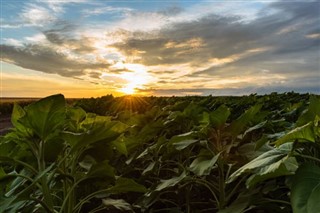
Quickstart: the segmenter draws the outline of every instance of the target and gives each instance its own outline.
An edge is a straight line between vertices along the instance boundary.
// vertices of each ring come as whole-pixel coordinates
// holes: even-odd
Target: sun
[[[125,87],[121,88],[121,92],[126,93],[124,94],[130,95],[134,94],[136,91],[137,90],[133,87],[135,86],[133,86],[129,84],[130,85],[128,85]]]
[[[124,64],[125,68],[131,71],[129,72],[125,72],[120,74],[119,77],[124,80],[124,82],[119,90],[121,92],[127,95],[140,94],[141,89],[145,89],[145,84],[149,83],[151,80],[151,78],[148,73],[145,67],[141,65],[135,64]]]

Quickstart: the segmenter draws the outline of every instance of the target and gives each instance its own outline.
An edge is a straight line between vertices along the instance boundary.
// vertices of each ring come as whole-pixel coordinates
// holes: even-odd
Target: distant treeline
[[[214,110],[215,107],[223,104],[233,109],[235,116],[244,109],[252,105],[258,101],[263,103],[268,101],[268,104],[263,107],[269,110],[271,110],[267,108],[273,105],[269,103],[283,101],[290,99],[308,100],[310,94],[301,94],[293,92],[279,93],[275,92],[267,95],[261,95],[253,94],[245,96],[180,96],[162,97],[150,96],[146,97],[132,96],[127,96],[115,97],[112,95],[108,95],[96,98],[67,99],[67,103],[73,106],[80,107],[86,111],[100,115],[115,115],[122,111],[129,111],[135,113],[144,113],[155,106],[162,108],[169,105],[173,105],[178,102],[181,107],[188,103],[193,102],[205,107],[209,110]],[[8,115],[12,113],[14,102],[18,102],[20,106],[24,107],[37,100],[38,99],[23,99],[19,100],[17,99],[11,102],[7,100],[0,102],[0,115]]]

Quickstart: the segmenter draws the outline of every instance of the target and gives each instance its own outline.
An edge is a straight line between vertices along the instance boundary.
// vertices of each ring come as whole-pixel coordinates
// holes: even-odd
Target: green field
[[[51,96],[23,107],[15,105],[12,112],[13,129],[0,139],[0,183],[2,188],[0,204],[0,212],[43,212],[58,213],[84,212],[209,212],[230,213],[253,212],[280,212],[313,213],[319,212],[320,180],[320,97],[316,95],[291,93],[282,94],[256,95],[237,97],[190,96],[186,97],[137,97],[133,96],[115,97],[110,95],[98,98],[75,100],[67,103],[62,95]]]

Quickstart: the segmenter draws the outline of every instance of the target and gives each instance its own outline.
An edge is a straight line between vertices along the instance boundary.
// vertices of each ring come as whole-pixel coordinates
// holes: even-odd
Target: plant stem
[[[42,191],[44,199],[44,201],[48,207],[49,208],[53,211],[54,207],[52,198],[48,185],[47,179],[47,175],[43,175],[40,180],[40,182],[42,186]],[[46,167],[46,163],[44,157],[44,141],[40,141],[39,148],[39,156],[37,156],[39,173],[41,174],[41,173],[45,171]]]
[[[320,159],[307,155],[301,154],[294,154],[294,156],[300,156],[300,157],[308,159],[313,160],[319,163],[320,163]]]
[[[279,203],[289,205],[291,206],[291,203],[286,201],[280,200],[278,200],[266,198],[265,200],[269,202]]]
[[[224,171],[224,167],[223,163],[219,162],[218,161],[219,173],[219,194],[220,192],[219,201],[219,209],[223,209],[225,204],[225,184]]]

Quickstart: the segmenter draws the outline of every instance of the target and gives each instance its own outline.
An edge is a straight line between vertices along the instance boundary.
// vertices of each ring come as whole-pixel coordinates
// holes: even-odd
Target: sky
[[[1,0],[1,33],[0,46],[1,50],[0,97],[42,97],[62,92],[68,98],[95,97],[111,94],[118,96],[129,94],[162,96],[199,95],[245,95],[254,93],[263,94],[274,92],[320,93],[320,1],[248,1],[162,0],[120,0],[116,1],[100,0]]]

